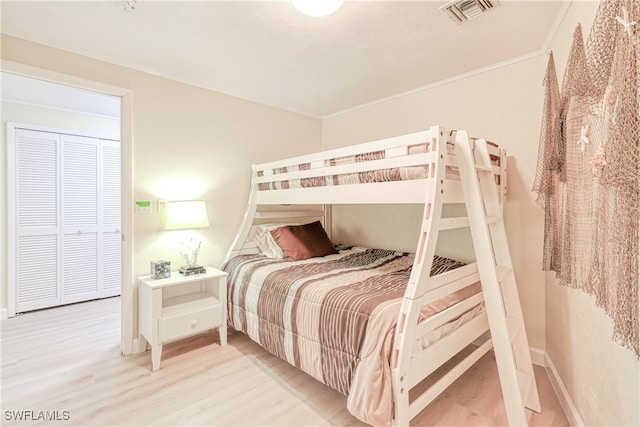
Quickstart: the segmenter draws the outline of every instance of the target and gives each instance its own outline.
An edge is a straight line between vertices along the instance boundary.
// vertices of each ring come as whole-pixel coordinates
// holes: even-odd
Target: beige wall
[[[594,298],[582,292],[559,285],[552,272],[546,276],[546,351],[567,390],[581,420],[587,425],[612,426],[640,426],[640,362],[631,351],[620,346],[611,339],[613,332],[612,322],[602,309],[596,308]],[[559,80],[563,75],[576,25],[581,22],[584,38],[586,42],[599,2],[589,1],[574,2],[571,6],[557,35],[552,44]]]
[[[247,202],[251,163],[264,162],[320,150],[321,143],[321,125],[320,120],[247,101],[37,44],[2,34],[2,59],[131,90],[133,99],[133,199],[155,201],[159,198],[174,199],[198,198],[207,201],[211,227],[197,232],[204,241],[199,262],[219,267],[240,223]],[[161,230],[161,218],[159,213],[137,214],[129,212],[133,219],[133,276],[148,274],[150,260],[169,259],[176,268],[182,263],[177,246],[180,232],[165,232]],[[6,231],[6,214],[3,208],[2,231]],[[6,195],[3,194],[2,206],[6,206]],[[6,271],[0,281],[6,284]]]

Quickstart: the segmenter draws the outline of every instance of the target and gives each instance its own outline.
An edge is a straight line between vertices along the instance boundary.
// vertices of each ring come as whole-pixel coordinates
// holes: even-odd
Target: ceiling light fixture
[[[304,14],[313,17],[319,17],[328,15],[334,12],[340,8],[344,2],[344,0],[292,0],[294,7]]]

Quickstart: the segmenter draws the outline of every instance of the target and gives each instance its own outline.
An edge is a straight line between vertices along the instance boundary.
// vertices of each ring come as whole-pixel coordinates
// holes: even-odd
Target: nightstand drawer
[[[159,340],[162,343],[217,327],[221,326],[222,314],[222,308],[220,304],[219,305],[198,311],[176,316],[166,317],[159,318]]]

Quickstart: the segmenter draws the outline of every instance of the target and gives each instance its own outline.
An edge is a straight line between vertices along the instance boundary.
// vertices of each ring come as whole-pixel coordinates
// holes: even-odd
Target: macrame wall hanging
[[[600,5],[585,47],[580,25],[576,28],[561,91],[557,79],[553,54],[550,54],[544,82],[545,96],[537,169],[533,190],[538,193],[536,201],[545,211],[543,270],[555,271],[561,284],[582,290],[595,297],[596,304],[604,309],[613,320],[615,341],[631,349],[640,357],[639,253],[640,241],[640,26],[640,0],[603,0]]]

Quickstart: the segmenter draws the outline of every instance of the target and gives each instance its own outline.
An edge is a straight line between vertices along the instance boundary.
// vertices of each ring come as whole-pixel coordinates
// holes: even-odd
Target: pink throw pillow
[[[308,224],[283,226],[270,231],[275,241],[282,250],[286,260],[302,260],[314,257],[319,257],[337,253],[338,252],[324,230],[320,221],[316,221]]]

